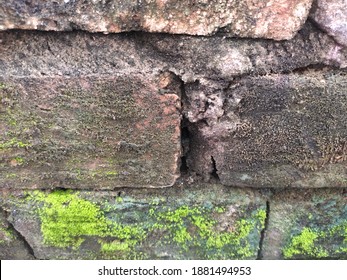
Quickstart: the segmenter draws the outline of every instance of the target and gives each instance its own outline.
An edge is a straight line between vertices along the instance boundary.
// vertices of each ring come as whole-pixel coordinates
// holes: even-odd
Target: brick
[[[329,65],[339,67],[347,67],[347,49],[341,49],[331,37],[319,31],[309,21],[301,31],[292,40],[278,42],[270,40],[237,39],[225,38],[218,36],[205,37],[177,36],[166,34],[153,34],[136,32],[127,34],[94,34],[83,32],[64,32],[8,31],[0,32],[0,76],[21,77],[100,75],[106,75],[110,76],[115,73],[158,72],[168,69],[177,75],[186,83],[204,79],[221,80],[227,84],[237,76],[250,74],[255,75],[264,75],[270,73],[290,72],[296,69],[314,65]]]
[[[194,107],[186,113],[192,119],[194,115],[198,119],[190,125],[192,138],[187,160],[190,168],[201,174],[217,174],[223,184],[230,186],[279,188],[288,187],[347,187],[346,171],[347,151],[347,119],[345,113],[347,109],[347,98],[346,91],[347,81],[345,72],[307,70],[302,73],[272,75],[242,78],[222,93],[204,91],[206,95],[201,102],[205,107],[200,111]],[[200,86],[196,85],[186,89],[187,96],[198,96]]]
[[[19,189],[24,188],[51,188],[58,187],[92,189],[113,189],[119,187],[161,187],[173,185],[179,175],[180,153],[180,84],[169,74],[162,73],[157,75],[144,75],[140,74],[116,75],[109,77],[94,77],[90,76],[74,77],[9,78],[1,81],[0,95],[1,99],[0,108],[0,184],[1,188]]]

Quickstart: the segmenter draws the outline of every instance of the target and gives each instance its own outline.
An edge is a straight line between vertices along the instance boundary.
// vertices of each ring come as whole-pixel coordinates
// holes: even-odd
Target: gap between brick
[[[261,232],[260,237],[259,243],[257,256],[257,260],[262,260],[263,258],[263,245],[267,229],[268,229],[269,224],[270,206],[270,202],[268,199],[266,202],[266,215],[265,220],[264,227]]]

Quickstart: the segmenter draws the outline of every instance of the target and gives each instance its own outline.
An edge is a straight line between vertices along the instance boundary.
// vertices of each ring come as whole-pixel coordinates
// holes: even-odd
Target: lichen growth
[[[252,231],[257,230],[261,227],[262,221],[259,223],[257,214],[247,219],[241,219],[235,222],[233,229],[225,230],[221,230],[217,228],[218,220],[213,216],[213,212],[217,213],[222,211],[220,207],[216,210],[212,211],[202,207],[194,207],[182,206],[174,210],[168,209],[165,211],[157,211],[150,209],[148,214],[153,215],[156,221],[152,228],[162,231],[166,233],[164,240],[169,243],[173,243],[179,245],[183,251],[194,250],[198,248],[203,258],[211,259],[218,258],[233,258],[246,259],[252,257],[254,253],[248,239]]]
[[[104,252],[111,253],[109,252],[122,251],[128,251],[129,249],[129,244],[123,242],[115,241],[109,243],[107,242],[102,241],[104,240],[99,240],[99,242],[101,246],[101,251]]]
[[[308,257],[317,258],[328,257],[328,252],[322,248],[315,245],[315,243],[320,236],[319,232],[316,232],[309,228],[305,227],[299,235],[293,237],[291,241],[289,246],[285,247],[283,251],[284,258],[291,258],[295,255],[304,255]]]
[[[59,191],[61,190],[47,194],[37,191],[30,193],[28,200],[44,203],[37,209],[41,222],[41,227],[44,243],[51,246],[62,248],[71,247],[75,249],[79,248],[86,238],[91,236],[98,237],[110,238],[114,240],[112,244],[118,244],[118,247],[114,246],[102,247],[103,251],[120,248],[124,251],[125,247],[128,251],[134,248],[145,237],[145,233],[140,227],[124,225],[108,220],[98,205],[94,203],[79,197],[77,193],[73,193],[69,191]]]
[[[262,228],[266,227],[265,226],[265,222],[267,217],[267,214],[265,210],[263,209],[259,209],[257,213],[256,212],[256,217],[257,217],[260,223]]]
[[[0,151],[1,149],[18,148],[26,148],[31,146],[30,144],[26,143],[23,142],[14,137],[14,138],[11,139],[7,141],[0,142]]]
[[[335,253],[338,254],[347,254],[347,220],[339,225],[337,225],[333,227],[329,230],[327,231],[326,236],[327,236],[332,239],[337,239],[335,240],[343,239],[342,242],[338,248],[336,248]]]

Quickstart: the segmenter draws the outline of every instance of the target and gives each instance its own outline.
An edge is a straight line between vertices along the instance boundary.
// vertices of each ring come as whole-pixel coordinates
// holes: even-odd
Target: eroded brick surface
[[[188,164],[200,174],[205,174],[216,172],[223,184],[232,186],[263,187],[273,188],[282,187],[346,187],[347,136],[346,115],[347,96],[345,90],[347,85],[346,72],[322,71],[305,71],[304,74],[273,75],[240,79],[219,95],[210,93],[205,99],[205,118],[191,125],[192,142],[190,144],[190,156]],[[195,111],[188,111],[187,114],[198,115]],[[208,115],[212,114],[214,118]]]

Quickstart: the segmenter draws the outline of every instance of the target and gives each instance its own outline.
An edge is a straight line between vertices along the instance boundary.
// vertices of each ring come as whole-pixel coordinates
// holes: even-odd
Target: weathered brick
[[[221,80],[226,84],[233,80],[234,76],[289,72],[299,68],[315,65],[327,65],[339,67],[347,67],[347,49],[342,49],[331,37],[320,31],[308,22],[304,27],[292,40],[278,42],[270,40],[261,40],[226,38],[219,36],[203,37],[163,34],[152,34],[139,32],[107,35],[82,32],[49,32],[27,31],[8,31],[0,32],[0,76],[18,77],[101,75],[111,75],[115,73],[158,72],[169,69],[187,83],[203,79]]]
[[[85,76],[76,78],[60,77],[23,78],[5,79],[1,81],[0,94],[1,99],[0,108],[0,168],[1,172],[0,181],[1,188],[45,188],[62,187],[92,189],[112,189],[118,187],[161,187],[173,185],[178,175],[180,156],[180,84],[169,72],[156,75],[130,74],[126,75],[115,75],[111,77],[99,77]]]
[[[346,72],[322,71],[307,70],[302,73],[261,76],[243,78],[231,85],[223,92],[218,93],[205,91],[206,97],[200,102],[205,105],[199,110],[194,107],[186,112],[187,116],[195,121],[191,126],[191,141],[188,163],[191,168],[200,174],[217,173],[222,183],[231,186],[262,187],[274,188],[281,187],[347,187],[347,171],[346,167],[347,155],[347,118],[345,113],[347,109],[347,98],[346,89],[347,85]],[[195,96],[200,92],[199,85],[194,85],[186,89],[187,96]]]
[[[50,2],[41,0],[34,3],[22,1],[8,0],[0,5],[0,30],[13,29],[29,29],[62,31],[79,29],[94,32],[106,32],[142,31],[197,35],[211,35],[220,30],[228,36],[263,38],[280,40],[292,38],[304,23],[308,15],[313,0],[279,0],[275,1],[251,0],[234,1],[228,0],[198,1],[194,0],[186,1],[167,0],[119,1],[101,1],[65,0]]]

